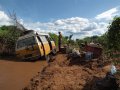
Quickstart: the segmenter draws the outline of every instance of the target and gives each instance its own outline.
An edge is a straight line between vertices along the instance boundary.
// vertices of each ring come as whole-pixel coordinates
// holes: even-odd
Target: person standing
[[[58,32],[59,36],[58,37],[58,48],[60,52],[61,50],[62,39],[62,35],[61,32]]]

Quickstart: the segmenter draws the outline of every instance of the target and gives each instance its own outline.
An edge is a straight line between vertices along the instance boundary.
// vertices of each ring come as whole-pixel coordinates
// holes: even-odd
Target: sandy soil
[[[19,61],[21,62],[16,62],[16,60],[7,60],[3,59],[1,60],[0,58],[0,90],[22,90],[22,88],[28,84],[31,78],[32,77],[42,70],[43,67],[47,65],[45,64],[47,64],[45,60],[43,61],[37,60],[39,61],[31,62],[25,62]]]

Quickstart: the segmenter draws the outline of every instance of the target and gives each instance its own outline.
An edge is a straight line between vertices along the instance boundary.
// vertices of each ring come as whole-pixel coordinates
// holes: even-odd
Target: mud
[[[105,77],[106,73],[110,70],[108,70],[109,64],[107,67],[106,65],[101,67],[98,63],[100,63],[96,61],[86,62],[80,62],[82,63],[78,65],[78,63],[79,62],[71,64],[71,60],[68,60],[65,54],[58,54],[53,62],[49,63],[49,65],[45,67],[37,77],[33,78],[33,80],[28,86],[25,90],[91,90],[93,84],[96,79],[100,79]]]
[[[42,70],[45,65],[46,67],[46,63],[45,59],[44,61],[37,60],[39,61],[31,62],[25,62],[16,60],[8,59],[0,59],[0,90],[22,90],[22,88],[28,84],[31,78],[32,77]]]

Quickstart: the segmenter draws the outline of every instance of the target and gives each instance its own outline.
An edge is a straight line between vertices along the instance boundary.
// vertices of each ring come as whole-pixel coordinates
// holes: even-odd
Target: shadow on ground
[[[45,58],[43,57],[36,59],[31,60],[29,59],[24,60],[16,57],[14,56],[8,56],[4,57],[0,57],[0,60],[3,60],[15,62],[34,62],[41,61],[45,61]]]
[[[118,90],[118,86],[116,82],[115,78],[110,78],[112,79],[106,78],[94,77],[90,80],[88,81],[90,82],[86,83],[86,84],[82,90]]]

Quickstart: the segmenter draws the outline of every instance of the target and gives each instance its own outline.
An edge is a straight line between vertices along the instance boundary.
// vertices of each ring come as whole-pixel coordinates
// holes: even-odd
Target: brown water
[[[44,61],[40,61],[39,59],[39,61],[31,62],[17,62],[9,60],[0,60],[0,90],[22,90],[23,87],[27,86],[31,78],[35,76],[36,74],[37,76],[37,73],[41,71],[44,66],[46,66],[46,64],[47,64],[45,60]]]

